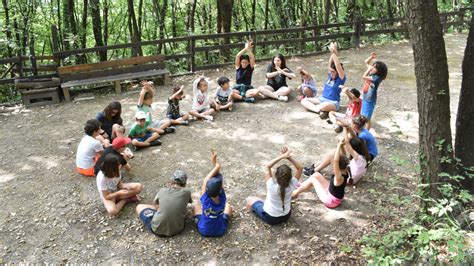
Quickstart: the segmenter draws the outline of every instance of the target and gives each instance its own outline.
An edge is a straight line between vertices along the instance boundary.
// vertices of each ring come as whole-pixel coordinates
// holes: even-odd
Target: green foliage
[[[388,233],[376,232],[366,235],[361,239],[362,251],[364,255],[368,260],[370,264],[401,264],[411,262],[420,262],[432,264],[440,262],[457,264],[468,262],[470,258],[467,257],[464,242],[466,232],[461,229],[458,223],[453,217],[453,212],[464,204],[472,204],[474,201],[474,196],[467,191],[459,188],[457,183],[465,177],[456,175],[452,176],[446,173],[440,173],[439,176],[450,181],[441,184],[438,188],[441,194],[440,199],[420,199],[430,202],[430,207],[425,214],[422,212],[412,219],[403,218],[399,228]],[[404,201],[397,195],[391,198],[391,202],[398,205],[407,204],[411,201]],[[437,144],[442,146],[445,142],[440,140]],[[427,185],[429,184],[421,184],[419,186]]]

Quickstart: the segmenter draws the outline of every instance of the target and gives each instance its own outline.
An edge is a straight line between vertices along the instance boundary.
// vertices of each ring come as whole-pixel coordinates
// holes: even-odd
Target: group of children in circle
[[[176,132],[174,125],[188,125],[191,118],[212,122],[214,113],[223,110],[232,111],[234,102],[240,101],[254,103],[256,98],[269,98],[287,102],[291,91],[285,80],[297,77],[287,66],[284,56],[280,54],[274,56],[267,68],[267,84],[256,88],[251,85],[255,62],[251,42],[247,42],[245,46],[235,57],[236,83],[231,89],[229,77],[220,77],[217,81],[219,86],[212,100],[208,100],[209,81],[202,76],[193,81],[193,104],[190,113],[181,113],[179,103],[185,96],[183,86],[174,87],[168,103],[166,119],[153,121],[151,108],[155,91],[152,82],[142,81],[134,123],[126,137],[121,114],[121,103],[116,101],[112,102],[93,119],[87,121],[84,128],[85,134],[78,147],[76,158],[76,172],[86,176],[95,176],[100,197],[108,214],[116,216],[127,203],[140,201],[138,195],[144,189],[140,183],[125,183],[121,181],[121,169],[131,170],[129,162],[137,148],[160,145],[159,135]],[[314,188],[318,197],[327,208],[336,208],[342,203],[346,185],[356,184],[365,174],[370,163],[378,154],[377,142],[370,131],[370,121],[376,104],[378,87],[387,75],[387,66],[381,61],[371,62],[377,57],[374,52],[364,61],[368,68],[363,75],[364,85],[362,94],[358,89],[343,87],[346,80],[343,66],[339,61],[337,43],[330,43],[329,48],[331,54],[328,64],[328,78],[324,85],[322,96],[317,97],[317,88],[312,75],[301,67],[297,68],[303,82],[297,89],[297,98],[307,110],[317,113],[330,124],[334,124],[336,133],[343,132],[336,148],[324,156],[323,160],[306,167],[293,158],[292,152],[286,147],[281,148],[279,155],[266,164],[264,176],[267,191],[265,200],[254,196],[247,198],[246,207],[267,223],[273,225],[288,221],[291,214],[291,198],[296,199],[299,194]],[[173,236],[182,231],[188,203],[192,203],[191,190],[186,187],[188,176],[184,171],[178,170],[172,175],[169,186],[160,190],[154,199],[153,204],[137,204],[136,213],[147,229],[159,236]],[[207,237],[222,236],[226,231],[234,209],[227,201],[216,151],[211,151],[210,161],[214,167],[203,180],[199,201],[193,204],[193,216],[200,234]],[[349,97],[349,103],[345,114],[339,112],[341,91]],[[328,181],[320,172],[332,164],[332,174]],[[295,169],[285,164],[278,166],[274,172],[273,168],[280,160],[287,160]],[[302,173],[310,178],[301,182]]]

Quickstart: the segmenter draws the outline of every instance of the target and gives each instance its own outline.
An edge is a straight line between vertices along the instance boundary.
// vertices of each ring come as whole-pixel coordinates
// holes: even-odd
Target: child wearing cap
[[[344,120],[349,123],[352,119],[352,118],[360,114],[361,110],[362,99],[360,98],[361,94],[360,91],[355,88],[343,87],[341,84],[342,92],[346,94],[349,98],[349,103],[345,114],[333,111],[329,111],[329,118],[327,121],[328,124],[335,124],[335,129],[336,133],[342,132],[343,128],[338,120]]]
[[[81,174],[85,176],[94,176],[94,166],[99,158],[103,151],[103,147],[100,141],[95,138],[100,134],[101,129],[99,120],[93,119],[87,121],[84,127],[85,135],[81,140],[78,146],[76,156],[76,171]]]
[[[140,219],[148,230],[157,235],[167,237],[173,236],[179,233],[184,229],[187,204],[192,202],[191,197],[191,191],[185,187],[187,182],[187,174],[183,171],[177,170],[171,178],[171,183],[169,187],[163,188],[156,194],[154,201],[154,205],[146,204],[139,204],[136,209],[136,212]]]
[[[129,171],[131,168],[130,164],[128,164],[128,161],[133,158],[133,154],[127,147],[131,142],[131,138],[120,137],[116,137],[113,141],[111,146],[105,149],[103,153],[97,161],[94,170],[94,174],[97,175],[104,161],[107,154],[112,154],[116,155],[119,160],[121,168],[123,168]]]
[[[205,237],[218,237],[223,235],[227,229],[229,220],[231,219],[232,213],[232,206],[226,202],[226,195],[223,186],[223,176],[219,173],[221,166],[217,161],[217,155],[215,151],[211,151],[211,162],[214,166],[214,167],[205,178],[202,183],[201,192],[200,203],[196,203],[193,207],[194,219],[197,224],[198,233]]]
[[[159,134],[155,132],[150,131],[150,122],[145,118],[147,118],[146,114],[142,111],[138,111],[135,116],[136,122],[132,126],[129,133],[129,136],[132,140],[132,144],[137,147],[141,147],[156,146],[161,145],[161,141],[158,140]]]
[[[155,92],[151,82],[145,81],[141,81],[142,88],[139,94],[139,97],[137,105],[137,111],[143,111],[146,115],[146,120],[148,123],[148,131],[159,133],[157,134],[171,133],[175,132],[175,128],[171,127],[171,121],[168,119],[157,120],[153,121],[152,117],[153,109],[152,110],[153,99]]]

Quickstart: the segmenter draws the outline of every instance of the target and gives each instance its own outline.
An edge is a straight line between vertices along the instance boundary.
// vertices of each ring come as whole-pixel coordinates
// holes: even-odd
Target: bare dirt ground
[[[250,263],[363,262],[359,238],[374,230],[386,231],[399,225],[400,219],[409,215],[414,209],[417,200],[412,196],[416,188],[417,144],[417,126],[416,93],[411,46],[407,41],[343,52],[341,58],[348,75],[347,85],[361,88],[361,76],[365,67],[362,62],[372,50],[389,66],[388,79],[382,83],[373,126],[377,132],[380,154],[360,184],[347,190],[345,200],[341,207],[335,210],[326,209],[317,198],[314,192],[302,194],[293,204],[293,215],[287,224],[270,227],[243,209],[245,198],[251,195],[265,196],[262,164],[278,154],[278,149],[285,144],[294,152],[294,157],[306,164],[318,159],[336,146],[337,136],[329,125],[314,114],[305,111],[296,100],[294,91],[288,103],[266,100],[253,104],[239,103],[232,112],[217,114],[214,123],[194,122],[188,127],[179,127],[177,133],[162,137],[163,145],[137,152],[132,164],[133,170],[124,180],[144,183],[143,203],[150,203],[160,188],[167,185],[168,177],[177,169],[184,169],[192,176],[187,185],[196,191],[205,175],[210,169],[209,152],[212,147],[218,151],[229,202],[235,206],[236,214],[225,237],[205,239],[197,233],[189,211],[184,233],[172,238],[159,238],[144,230],[134,211],[135,204],[128,204],[116,219],[108,218],[98,195],[95,179],[82,177],[74,172],[76,148],[83,134],[83,124],[113,100],[120,100],[123,106],[123,116],[127,126],[131,125],[138,93],[97,95],[95,100],[50,106],[1,115],[0,174],[0,263],[29,262],[66,263],[90,262],[137,263]],[[467,35],[463,34],[445,35],[450,74],[452,121],[456,114],[461,78],[461,64]],[[289,59],[288,64],[294,71],[297,66],[303,66],[314,74],[319,85],[326,76],[327,55],[313,57]],[[171,86],[157,88],[154,118],[164,117]],[[173,84],[186,85],[187,98],[182,103],[182,111],[191,108],[191,83],[196,75],[173,78]],[[216,85],[215,81],[221,74],[234,78],[233,67],[203,73],[214,80],[212,90]],[[265,62],[259,62],[254,73],[254,85],[264,84]],[[298,79],[290,82],[293,87],[300,83]]]

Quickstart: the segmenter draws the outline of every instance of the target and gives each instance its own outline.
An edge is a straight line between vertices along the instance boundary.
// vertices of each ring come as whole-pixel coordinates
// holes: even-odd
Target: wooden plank
[[[401,32],[405,32],[409,29],[405,28],[398,28],[396,29],[383,29],[379,30],[365,31],[363,34],[363,36],[370,36],[374,35],[385,34]]]
[[[291,39],[276,40],[266,41],[260,41],[258,44],[259,46],[268,45],[288,44],[293,44],[293,43],[297,44],[304,40],[306,40],[306,38],[295,38]]]
[[[56,87],[52,88],[37,89],[27,90],[20,90],[20,93],[24,95],[34,94],[43,93],[53,92],[57,92],[58,88]]]
[[[233,63],[228,62],[230,63],[216,64],[209,65],[197,66],[195,67],[195,71],[204,70],[219,68],[225,67],[231,65],[235,64],[232,62]]]
[[[347,32],[345,33],[331,34],[327,35],[323,35],[312,37],[308,37],[306,38],[307,42],[311,41],[315,41],[328,40],[342,38],[353,37],[351,36],[355,33],[351,32]]]
[[[57,68],[60,75],[72,73],[93,71],[96,70],[101,70],[111,68],[119,68],[124,66],[144,64],[154,62],[164,62],[166,56],[162,55],[156,55],[152,56],[142,56],[123,59],[114,60],[95,63],[66,66]]]
[[[193,36],[195,40],[210,39],[217,39],[221,38],[232,37],[247,36],[252,34],[252,32],[250,31],[248,32],[240,32],[222,33],[215,34],[201,35],[197,35]]]
[[[95,78],[79,80],[70,81],[62,83],[61,85],[62,89],[77,86],[81,86],[94,84],[105,83],[111,82],[119,80],[125,80],[138,78],[153,77],[155,76],[169,74],[169,71],[165,69],[159,69],[155,70],[152,70],[141,72],[121,74],[119,75],[105,77]]]
[[[186,54],[170,55],[166,55],[165,58],[166,61],[170,60],[174,60],[184,58],[188,58],[192,56],[192,54],[190,53],[184,53]]]
[[[64,74],[60,74],[61,82],[65,82],[75,80],[79,80],[104,77],[111,76],[119,75],[123,74],[141,72],[151,70],[164,69],[165,67],[164,62],[161,63],[151,64],[132,66],[128,67],[108,69],[99,71],[87,72],[80,73],[82,72]]]
[[[107,46],[101,46],[97,47],[80,49],[76,50],[71,50],[53,53],[53,56],[59,58],[66,58],[71,55],[76,55],[88,53],[103,51],[129,48],[134,44],[130,43],[126,43],[128,44],[123,44]]]
[[[196,46],[194,52],[206,51],[222,49],[229,48],[227,49],[234,48],[243,48],[245,44],[241,43],[236,43],[232,44],[226,44],[209,46],[197,47]]]
[[[6,64],[15,63],[19,63],[21,62],[21,58],[19,57],[13,57],[9,58],[6,58],[0,59],[0,64]]]

